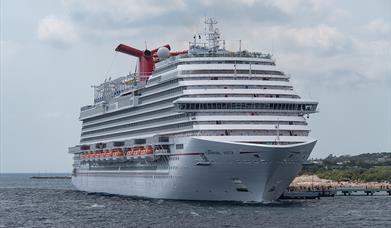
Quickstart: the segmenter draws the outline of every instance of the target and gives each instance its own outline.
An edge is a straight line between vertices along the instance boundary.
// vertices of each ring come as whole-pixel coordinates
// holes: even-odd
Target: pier
[[[31,176],[30,179],[71,179],[71,176]]]
[[[391,196],[391,188],[359,188],[345,188],[323,189],[306,189],[308,190],[296,189],[292,190],[292,189],[286,191],[281,195],[280,199],[319,199],[322,197],[346,196],[372,196],[376,193],[380,193],[387,194]]]
[[[386,193],[391,196],[391,189],[387,188],[338,188],[337,191],[345,196],[349,196],[355,194],[355,193],[359,193],[367,195],[374,195],[374,193]]]
[[[286,191],[281,195],[280,199],[320,199],[320,197],[335,197],[333,196],[337,195],[337,190],[333,190],[335,189],[331,190],[319,190],[299,191]]]

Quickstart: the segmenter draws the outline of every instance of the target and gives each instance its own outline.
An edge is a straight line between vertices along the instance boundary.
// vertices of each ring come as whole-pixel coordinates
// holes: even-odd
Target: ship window
[[[160,142],[169,142],[169,137],[164,136],[160,136],[158,140]]]
[[[146,143],[146,139],[135,139],[134,142],[134,144],[145,144]]]
[[[114,142],[113,145],[113,146],[117,147],[124,146],[124,142],[122,141],[118,142]]]
[[[176,149],[179,149],[177,150],[182,149],[184,148],[183,144],[176,144]]]
[[[311,111],[316,110],[316,105],[306,104],[299,104],[277,103],[188,103],[186,104],[178,104],[178,108],[181,110],[209,110],[240,109],[252,109],[275,110],[297,110],[302,111],[300,110]]]
[[[89,150],[90,149],[90,145],[83,145],[79,147],[81,148],[79,149],[84,150]]]

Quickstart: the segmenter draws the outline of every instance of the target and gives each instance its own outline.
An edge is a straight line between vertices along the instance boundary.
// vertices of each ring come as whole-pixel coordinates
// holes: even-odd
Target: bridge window
[[[176,144],[176,148],[177,150],[185,148],[184,147],[184,145],[182,144]]]
[[[315,111],[317,104],[299,104],[277,103],[187,103],[185,104],[179,104],[178,107],[181,110],[210,110],[241,109],[252,109],[273,110],[285,110],[308,111]]]

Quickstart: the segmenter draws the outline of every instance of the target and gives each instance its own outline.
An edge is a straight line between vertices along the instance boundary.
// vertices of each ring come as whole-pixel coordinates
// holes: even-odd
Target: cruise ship
[[[289,76],[278,68],[272,55],[260,52],[253,52],[242,50],[230,51],[225,48],[225,43],[216,27],[217,21],[212,18],[205,18],[205,33],[195,35],[189,45],[188,51],[171,51],[171,45],[164,45],[152,50],[141,50],[122,44],[117,47],[116,51],[135,57],[138,61],[135,73],[114,79],[108,79],[100,85],[94,86],[95,94],[93,104],[82,107],[79,118],[82,123],[80,144],[69,148],[74,160],[72,178],[73,185],[81,191],[124,195],[138,197],[183,200],[236,201],[253,202],[270,202],[278,199],[298,173],[316,144],[316,140],[309,137],[310,129],[306,120],[310,114],[317,112],[318,101],[302,99],[293,89]]]

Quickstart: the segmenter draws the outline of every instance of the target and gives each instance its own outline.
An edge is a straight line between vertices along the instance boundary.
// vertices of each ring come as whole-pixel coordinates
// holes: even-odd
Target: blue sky
[[[330,154],[356,154],[370,152],[391,151],[391,12],[391,2],[386,0],[363,1],[319,0],[257,0],[219,1],[215,0],[187,1],[183,0],[143,1],[126,0],[118,1],[111,0],[11,1],[1,0],[0,5],[1,115],[0,172],[62,172],[71,170],[72,159],[66,148],[78,143],[81,125],[78,119],[79,107],[92,103],[93,91],[90,86],[102,82],[105,78],[122,76],[133,70],[135,65],[134,59],[114,52],[114,48],[120,43],[125,43],[141,48],[147,46],[152,48],[169,42],[176,51],[186,49],[194,34],[204,31],[202,21],[205,15],[215,17],[219,22],[218,26],[229,48],[238,49],[238,39],[242,40],[242,48],[255,51],[272,52],[279,67],[290,77],[301,97],[319,100],[319,112],[309,118],[312,137],[320,139],[311,157],[324,157]]]

